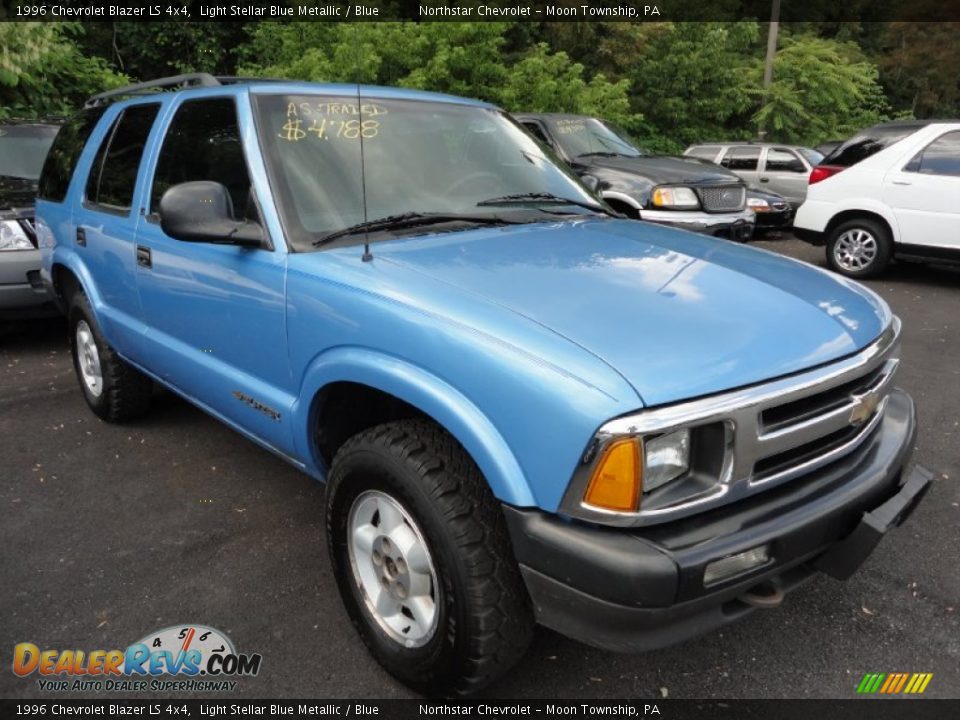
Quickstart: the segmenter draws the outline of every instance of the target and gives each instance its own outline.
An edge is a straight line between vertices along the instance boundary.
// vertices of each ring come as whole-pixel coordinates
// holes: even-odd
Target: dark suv
[[[726,169],[686,158],[654,155],[637,146],[628,134],[604,120],[587,116],[563,114],[527,114],[514,115],[533,135],[546,144],[580,176],[595,186],[598,193],[611,207],[631,217],[740,241],[748,240],[753,234],[755,214],[747,205],[747,187],[741,179]]]

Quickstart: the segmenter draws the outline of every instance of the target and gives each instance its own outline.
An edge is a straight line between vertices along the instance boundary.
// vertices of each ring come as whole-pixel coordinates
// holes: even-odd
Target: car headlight
[[[608,445],[597,463],[583,496],[583,502],[592,507],[606,511],[621,512],[636,512],[640,507],[643,495],[665,485],[690,471],[691,431],[687,428],[646,438],[640,436],[617,439]]]
[[[15,250],[30,250],[35,248],[18,222],[14,220],[5,220],[0,222],[0,251]]]
[[[673,432],[649,439],[644,442],[644,455],[643,492],[649,492],[662,486],[687,472],[690,467],[690,430],[686,428]]]
[[[751,197],[747,199],[747,206],[755,212],[771,212],[771,207],[767,201],[760,198]]]
[[[651,201],[654,206],[659,207],[675,209],[692,209],[699,208],[700,204],[696,194],[691,188],[685,187],[658,187],[654,189],[651,197]]]

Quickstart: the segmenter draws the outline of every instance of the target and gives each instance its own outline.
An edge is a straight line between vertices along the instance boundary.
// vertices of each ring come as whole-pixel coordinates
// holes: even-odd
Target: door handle
[[[768,183],[770,178],[762,177],[760,179],[760,182],[764,183]]]
[[[152,263],[151,252],[149,248],[139,245],[138,245],[136,250],[137,256],[137,265],[146,269],[152,268]]]
[[[85,228],[81,227],[76,227],[76,244],[81,247],[85,247],[87,244]]]
[[[897,185],[904,186],[908,186],[912,184],[912,182],[911,181],[903,180],[892,180],[892,184]]]

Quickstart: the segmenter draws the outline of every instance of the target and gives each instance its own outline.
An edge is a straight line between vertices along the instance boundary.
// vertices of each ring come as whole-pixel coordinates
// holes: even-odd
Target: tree
[[[124,83],[126,78],[114,72],[102,58],[85,56],[78,48],[77,39],[84,32],[81,23],[45,22],[0,23],[0,44],[4,49],[0,57],[0,118],[18,117],[29,118],[69,114],[91,95]]]
[[[887,106],[878,78],[878,68],[865,58],[856,44],[804,35],[784,38],[782,48],[777,54],[774,64],[774,80],[768,94],[752,118],[758,123],[762,121],[769,130],[769,138],[803,144],[815,144],[827,139],[846,137],[884,118]],[[759,59],[752,68],[751,77],[758,83],[763,70]]]
[[[669,23],[649,41],[642,56],[637,59],[631,73],[633,106],[649,120],[652,135],[643,139],[650,146],[676,151],[693,142],[749,136],[750,130],[746,125],[754,98],[753,92],[757,85],[749,73],[759,36],[759,26],[752,22]]]
[[[241,73],[332,82],[361,82],[429,90],[483,99],[516,111],[560,111],[599,114],[630,127],[637,127],[642,117],[629,110],[628,81],[609,82],[601,73],[588,78],[583,64],[573,62],[565,52],[551,53],[546,43],[536,44],[522,52],[504,53],[513,23],[414,23],[262,24],[255,29]]]

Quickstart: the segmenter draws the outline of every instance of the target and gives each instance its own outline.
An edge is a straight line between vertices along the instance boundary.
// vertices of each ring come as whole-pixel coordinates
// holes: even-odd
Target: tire
[[[406,420],[374,427],[353,437],[338,451],[332,465],[327,492],[326,522],[328,546],[339,590],[351,620],[373,656],[393,677],[427,695],[464,695],[479,690],[506,672],[527,651],[534,623],[531,604],[513,555],[502,511],[476,466],[454,439],[430,421]]]
[[[96,415],[107,422],[120,423],[142,416],[149,408],[153,387],[152,381],[122,360],[104,338],[96,321],[87,296],[80,290],[76,290],[70,299],[68,313],[71,348],[74,366],[80,386],[87,404]]]
[[[856,218],[842,223],[832,230],[826,245],[826,258],[828,265],[832,270],[848,277],[859,279],[874,277],[884,270],[891,260],[893,252],[892,240],[889,231],[882,223],[866,218]]]

